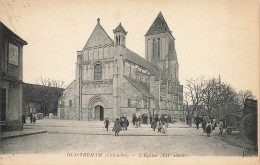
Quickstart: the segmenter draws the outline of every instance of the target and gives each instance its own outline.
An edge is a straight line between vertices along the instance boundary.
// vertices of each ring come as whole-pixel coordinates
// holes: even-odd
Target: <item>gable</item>
[[[100,24],[101,23],[98,23],[92,33],[90,37],[84,47],[84,49],[91,47],[107,45],[113,45],[113,41],[108,35]]]

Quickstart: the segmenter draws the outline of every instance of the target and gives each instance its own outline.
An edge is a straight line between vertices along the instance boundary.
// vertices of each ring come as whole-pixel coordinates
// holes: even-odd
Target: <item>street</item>
[[[59,153],[103,153],[128,154],[132,156],[140,156],[165,153],[186,156],[242,156],[244,149],[230,145],[222,141],[218,135],[219,129],[217,128],[212,133],[211,137],[207,137],[205,133],[202,133],[202,127],[198,130],[194,127],[187,126],[185,123],[170,124],[166,134],[160,133],[151,129],[149,125],[140,125],[143,127],[135,128],[131,122],[127,131],[121,131],[118,136],[114,136],[114,132],[112,131],[113,123],[110,123],[109,128],[109,132],[105,130],[104,125],[102,121],[82,121],[45,119],[41,120],[38,120],[36,124],[26,124],[23,129],[38,129],[45,130],[48,132],[39,134],[7,139],[3,140],[1,144],[1,154],[38,154],[42,153],[46,154]]]

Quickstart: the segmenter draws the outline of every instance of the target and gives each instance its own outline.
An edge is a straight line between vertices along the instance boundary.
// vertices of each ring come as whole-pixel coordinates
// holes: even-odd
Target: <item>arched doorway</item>
[[[98,105],[96,107],[95,105],[94,112],[94,120],[98,120],[103,121],[104,119],[104,108],[102,106]]]

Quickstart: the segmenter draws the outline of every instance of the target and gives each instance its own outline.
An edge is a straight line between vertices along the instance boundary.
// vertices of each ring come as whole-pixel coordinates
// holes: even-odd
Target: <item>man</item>
[[[197,114],[196,117],[194,119],[197,129],[199,129],[200,118],[199,118]]]
[[[33,116],[31,112],[30,114],[30,119],[31,125],[33,122]]]
[[[135,125],[136,119],[136,115],[134,113],[132,119],[133,125]]]

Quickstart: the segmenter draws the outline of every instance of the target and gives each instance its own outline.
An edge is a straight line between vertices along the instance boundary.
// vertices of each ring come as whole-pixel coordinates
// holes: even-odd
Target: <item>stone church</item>
[[[63,119],[92,120],[103,120],[106,118],[113,120],[120,116],[124,115],[131,119],[134,113],[147,116],[159,114],[159,115],[166,114],[176,118],[183,118],[183,87],[179,81],[179,66],[175,46],[175,40],[161,12],[160,12],[145,35],[145,59],[127,48],[126,44],[127,36],[127,32],[123,27],[121,23],[113,30],[114,38],[110,38],[101,25],[100,19],[97,19],[97,24],[87,42],[82,50],[77,52],[76,75],[75,79],[64,91],[62,96],[59,100],[58,111],[58,118]]]

